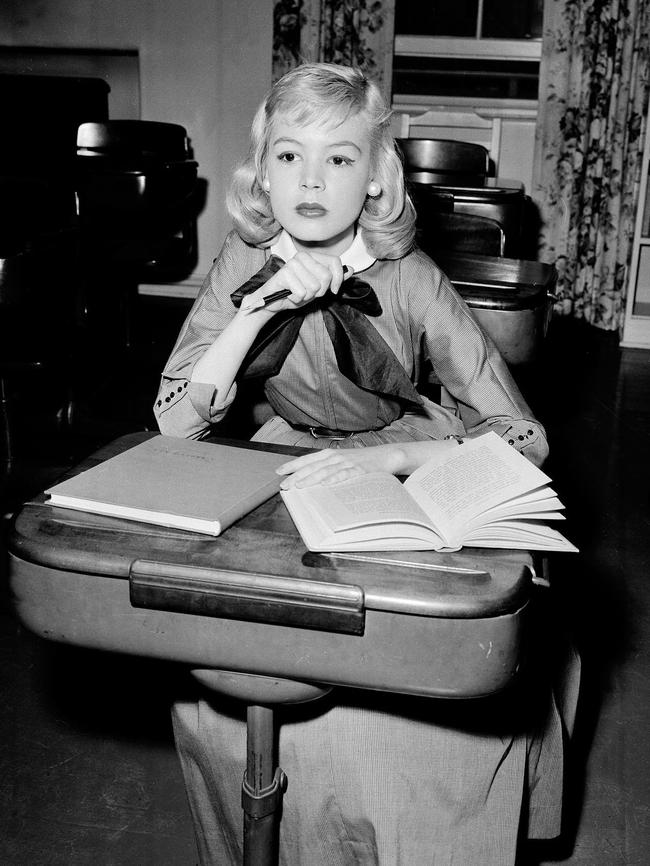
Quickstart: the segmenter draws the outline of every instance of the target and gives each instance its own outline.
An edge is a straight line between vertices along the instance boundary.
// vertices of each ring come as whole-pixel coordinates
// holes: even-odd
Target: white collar
[[[352,268],[354,273],[362,272],[375,263],[376,257],[372,256],[367,249],[363,240],[362,233],[358,231],[350,247],[340,255],[342,264]],[[283,229],[270,248],[270,252],[280,257],[286,262],[296,255],[297,250],[291,236]]]

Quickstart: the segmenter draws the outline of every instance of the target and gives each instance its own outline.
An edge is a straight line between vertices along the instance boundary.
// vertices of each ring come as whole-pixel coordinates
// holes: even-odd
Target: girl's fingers
[[[333,276],[332,270],[323,263],[317,260],[311,255],[304,253],[299,253],[287,265],[295,268],[295,272],[300,278],[308,293],[312,297],[319,297],[323,295],[331,288]]]
[[[294,266],[307,286],[314,289],[314,297],[321,296],[327,291],[331,291],[336,295],[343,280],[344,273],[342,264],[338,257],[320,253],[309,253],[302,251],[287,263],[287,266]],[[314,287],[314,280],[318,283],[318,287]]]
[[[309,275],[296,266],[290,267],[287,264],[278,274],[276,278],[278,288],[287,288],[292,292],[287,300],[295,304],[300,305],[311,299],[314,289],[319,286],[314,280],[310,279]],[[275,285],[273,289],[275,292]]]
[[[382,472],[394,474],[403,470],[405,465],[402,449],[393,445],[380,445],[349,449],[324,449],[291,460],[280,466],[275,472],[287,476],[280,485],[284,489],[295,486],[301,487],[319,483],[329,484],[367,473]],[[428,442],[423,457],[431,453],[431,446],[438,444],[445,448],[448,443],[444,442],[437,443]]]
[[[250,298],[262,298],[278,290],[286,289],[292,292],[287,298],[271,303],[268,308],[271,313],[302,306],[330,291],[337,293],[343,280],[343,267],[338,257],[318,253],[311,254],[301,250],[291,259],[269,280],[253,294]]]
[[[341,468],[340,470],[329,475],[323,483],[326,484],[335,484],[349,479],[349,478],[363,474],[363,470],[357,466],[354,465]]]
[[[329,452],[325,451],[326,457],[320,460],[315,460],[302,464],[291,471],[288,464],[283,465],[278,471],[286,470],[281,474],[291,473],[288,478],[283,479],[280,489],[289,489],[293,487],[303,487],[318,484],[332,484],[358,474],[363,471],[359,466],[343,457],[336,452]]]
[[[332,475],[341,469],[338,467],[333,467],[329,465],[319,467],[308,467],[291,474],[283,479],[280,485],[281,489],[287,489],[293,487],[300,487],[323,483]]]
[[[327,469],[304,469],[291,475],[283,480],[280,485],[280,489],[289,489],[295,487],[305,486],[305,480],[309,484],[317,484],[323,481],[327,474]]]
[[[329,287],[330,273],[325,267],[318,266],[320,271],[316,273],[294,257],[258,291],[262,297],[280,289],[288,289],[291,293],[286,299],[269,304],[271,311],[278,311],[282,309],[289,309],[293,306],[301,306],[324,294]]]
[[[328,459],[331,455],[331,451],[327,449],[322,449],[293,459],[283,464],[275,470],[277,474],[290,474],[312,463]]]
[[[350,478],[362,474],[363,470],[356,466],[351,465],[342,467],[328,466],[311,471],[305,471],[291,475],[281,481],[280,489],[302,488],[315,485],[327,486],[337,484]]]
[[[314,253],[313,258],[327,269],[329,273],[329,289],[333,294],[337,294],[343,281],[344,275],[344,270],[341,261],[338,257],[318,253]]]

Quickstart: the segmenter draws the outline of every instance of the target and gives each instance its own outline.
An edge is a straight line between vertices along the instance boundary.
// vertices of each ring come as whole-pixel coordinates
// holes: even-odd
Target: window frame
[[[522,40],[496,39],[465,37],[443,37],[404,35],[396,35],[394,42],[394,55],[442,58],[456,58],[461,57],[472,59],[527,61],[537,62],[541,60],[542,40],[538,38]]]
[[[542,38],[522,40],[491,39],[479,37],[443,37],[404,35],[395,35],[393,56],[430,57],[437,59],[452,59],[456,58],[523,61],[540,63],[542,54]],[[496,110],[500,116],[528,118],[536,115],[538,103],[536,99],[516,99],[439,95],[419,95],[395,92],[392,100],[394,109],[412,109],[416,106],[472,107],[478,109]]]

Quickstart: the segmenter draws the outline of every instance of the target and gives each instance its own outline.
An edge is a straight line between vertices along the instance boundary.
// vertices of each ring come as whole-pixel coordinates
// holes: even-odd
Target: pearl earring
[[[270,181],[267,179],[265,179],[262,184],[263,188],[267,193],[270,192]]]
[[[373,181],[368,184],[368,196],[375,197],[379,195],[381,191],[381,187],[379,183]]]

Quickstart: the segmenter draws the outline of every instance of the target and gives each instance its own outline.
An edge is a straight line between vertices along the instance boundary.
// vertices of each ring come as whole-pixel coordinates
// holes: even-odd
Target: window
[[[522,39],[541,38],[543,4],[542,0],[455,0],[451,2],[445,0],[397,0],[395,28],[398,33],[453,37],[507,39]]]
[[[475,104],[494,104],[514,101],[535,101],[537,95],[544,0],[435,0],[396,0],[395,51],[393,73],[393,92],[397,99],[431,97],[435,100],[462,101],[470,99]]]

